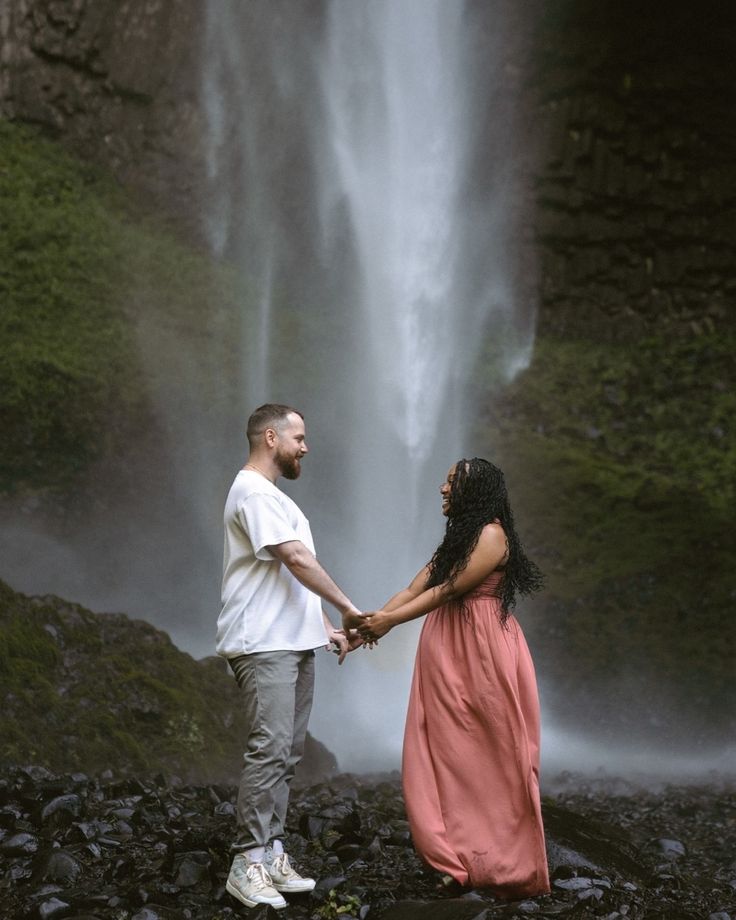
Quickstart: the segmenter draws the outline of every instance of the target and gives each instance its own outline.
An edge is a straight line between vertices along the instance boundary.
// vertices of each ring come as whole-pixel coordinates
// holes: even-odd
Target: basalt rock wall
[[[551,3],[540,9],[527,72],[529,134],[537,143],[531,177],[534,203],[530,233],[540,265],[541,333],[586,334],[592,330],[624,340],[656,325],[698,333],[712,330],[730,319],[736,287],[736,7],[723,3],[582,3]]]
[[[4,117],[39,125],[83,157],[109,167],[124,185],[139,193],[140,201],[150,201],[192,227],[202,167],[200,151],[201,119],[197,98],[200,61],[203,6],[191,0],[12,0],[0,13],[0,112]]]

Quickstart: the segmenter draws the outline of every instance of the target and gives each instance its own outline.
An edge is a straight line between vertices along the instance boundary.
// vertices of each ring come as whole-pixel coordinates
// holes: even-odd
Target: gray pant
[[[237,836],[232,850],[241,851],[257,846],[267,846],[272,840],[283,837],[290,785],[297,765],[303,754],[308,722],[313,698],[315,663],[314,650],[261,652],[244,655],[228,660],[241,690],[246,722],[246,742],[237,803]]]

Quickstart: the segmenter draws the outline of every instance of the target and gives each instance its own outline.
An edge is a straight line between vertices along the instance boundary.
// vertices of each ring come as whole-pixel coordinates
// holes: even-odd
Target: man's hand
[[[334,650],[338,655],[338,665],[342,664],[348,653],[359,647],[363,644],[363,640],[356,630],[351,630],[346,634],[344,630],[331,627],[328,631],[328,637],[331,646],[335,646]]]

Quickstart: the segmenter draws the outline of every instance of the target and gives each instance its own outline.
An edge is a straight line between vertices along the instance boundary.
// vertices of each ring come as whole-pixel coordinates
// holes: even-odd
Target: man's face
[[[284,478],[294,480],[299,477],[301,470],[301,459],[308,451],[305,439],[305,429],[304,420],[292,412],[287,418],[285,425],[277,433],[276,450],[274,460]]]

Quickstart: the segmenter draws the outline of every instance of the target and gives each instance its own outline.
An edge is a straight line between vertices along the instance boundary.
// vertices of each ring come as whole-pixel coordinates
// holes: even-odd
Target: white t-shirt
[[[223,606],[217,622],[216,652],[227,658],[261,651],[313,649],[328,643],[322,616],[321,599],[301,584],[266,547],[298,539],[314,553],[314,546],[308,520],[292,499],[256,471],[241,470],[237,475],[226,500],[224,516],[224,553],[222,595]]]

